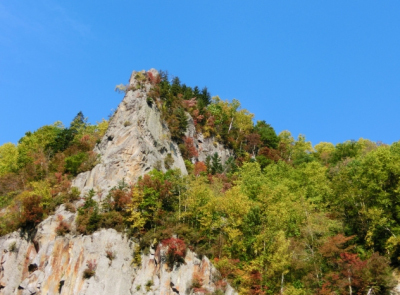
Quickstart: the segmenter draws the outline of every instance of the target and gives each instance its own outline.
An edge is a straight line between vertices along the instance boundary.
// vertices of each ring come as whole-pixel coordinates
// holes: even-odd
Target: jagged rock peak
[[[171,140],[171,136],[168,127],[161,119],[161,114],[156,105],[147,102],[149,92],[153,85],[146,79],[142,79],[146,76],[146,71],[133,71],[128,84],[125,96],[110,120],[108,130],[94,150],[101,156],[101,162],[90,171],[79,174],[72,184],[84,193],[92,188],[100,194],[106,193],[123,179],[128,183],[134,183],[138,178],[156,167],[165,171],[169,168],[179,168],[183,174],[187,174],[185,164],[177,144]],[[172,164],[166,167],[166,157],[172,158]],[[160,74],[154,69],[148,71],[155,77]]]

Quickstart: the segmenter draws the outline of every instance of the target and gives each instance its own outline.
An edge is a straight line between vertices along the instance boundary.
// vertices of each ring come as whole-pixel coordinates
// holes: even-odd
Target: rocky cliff
[[[171,140],[171,135],[167,125],[162,121],[160,112],[155,105],[147,102],[148,95],[152,85],[148,82],[140,82],[137,78],[138,72],[144,75],[145,71],[139,72],[133,71],[127,89],[126,95],[109,122],[109,127],[105,135],[95,149],[101,158],[101,163],[89,171],[78,175],[72,185],[78,188],[83,194],[92,188],[99,194],[105,194],[123,179],[129,183],[134,183],[138,178],[157,166],[166,171],[165,163],[166,156],[171,155],[173,160],[170,169],[179,168],[183,174],[188,174],[177,143]],[[196,132],[192,118],[187,113],[189,126],[186,133],[188,137],[194,138],[194,142],[199,154],[198,161],[204,161],[208,155],[218,153],[223,163],[232,155],[232,151],[226,149],[212,137],[206,138]],[[149,71],[154,77],[159,74],[154,68]]]
[[[140,264],[133,261],[135,253],[135,243],[124,235],[112,229],[104,229],[87,236],[74,234],[76,214],[65,210],[65,206],[61,205],[53,216],[49,217],[38,225],[34,233],[15,232],[0,238],[0,294],[115,294],[202,294],[216,292],[227,294],[237,294],[232,288],[220,279],[217,271],[206,257],[199,258],[196,254],[188,250],[183,263],[170,269],[166,262],[165,245],[159,244],[146,255],[142,254]],[[129,183],[134,183],[138,178],[155,167],[166,170],[164,161],[168,154],[173,160],[171,167],[181,169],[182,173],[187,173],[183,158],[176,143],[172,141],[168,127],[162,122],[160,112],[155,105],[149,105],[146,99],[151,86],[148,82],[140,84],[136,78],[138,72],[133,72],[124,98],[109,123],[109,127],[105,135],[95,149],[102,161],[90,171],[79,174],[73,182],[73,186],[78,187],[83,194],[93,188],[100,196],[106,194],[123,179]],[[218,152],[223,162],[231,155],[231,151],[225,149],[211,138],[205,139],[200,134],[196,134],[194,127],[189,118],[188,136],[195,138],[195,144],[199,152],[199,160],[204,160],[207,155]],[[72,227],[71,233],[64,236],[56,236],[56,229],[63,221]],[[158,75],[157,71],[151,69],[152,75]]]
[[[135,78],[139,72],[134,71],[131,76],[127,89],[132,89],[127,91],[125,96],[110,120],[108,129],[105,135],[95,149],[101,158],[101,163],[88,172],[82,173],[74,180],[73,186],[78,187],[83,194],[92,188],[98,192],[105,194],[120,181],[123,179],[129,183],[135,182],[138,178],[151,170],[157,165],[166,171],[164,161],[167,155],[171,155],[173,160],[172,169],[176,168],[181,169],[182,173],[187,174],[185,165],[177,144],[171,140],[169,129],[161,119],[161,114],[155,105],[149,105],[147,102],[147,96],[151,86],[149,82],[141,84],[138,88],[140,82]],[[158,75],[157,70],[151,69],[152,75]]]
[[[25,295],[40,294],[125,294],[199,294],[216,291],[218,286],[227,294],[235,294],[234,290],[224,282],[220,280],[218,273],[206,257],[199,258],[196,254],[188,250],[183,264],[177,265],[171,271],[165,262],[165,250],[162,245],[158,245],[158,249],[151,249],[148,255],[142,255],[140,265],[136,265],[133,260],[135,244],[122,234],[112,229],[105,229],[88,236],[78,236],[72,235],[56,236],[56,228],[62,220],[73,223],[76,215],[65,210],[63,204],[57,211],[55,215],[48,218],[39,225],[36,233],[31,239],[20,232],[15,232],[0,238],[0,259],[1,263],[0,282],[0,294],[21,294]]]

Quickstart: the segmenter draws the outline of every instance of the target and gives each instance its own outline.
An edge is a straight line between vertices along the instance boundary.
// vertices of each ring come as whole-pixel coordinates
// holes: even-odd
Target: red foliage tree
[[[255,155],[256,151],[261,144],[260,135],[256,133],[252,133],[246,136],[246,140],[247,144],[246,144],[245,148],[247,152],[252,154]]]
[[[182,239],[174,238],[170,238],[162,241],[162,245],[168,248],[167,253],[166,251],[167,257],[167,263],[171,269],[172,269],[175,263],[184,263],[184,259],[186,255],[187,248],[185,243]]]
[[[119,211],[126,209],[127,205],[130,203],[131,199],[131,192],[120,189],[115,189],[117,190],[112,191],[113,202],[112,203],[114,210]]]
[[[147,72],[147,77],[149,81],[152,85],[155,85],[161,82],[161,80],[160,75],[154,76],[152,72]]]
[[[198,152],[194,144],[194,142],[193,138],[189,137],[184,137],[184,146],[183,150],[184,154],[183,157],[187,159],[192,159],[190,158],[198,157]]]
[[[138,186],[141,191],[145,191],[145,188],[150,188],[155,189],[153,190],[159,193],[159,195],[160,199],[164,199],[168,198],[171,194],[171,190],[172,186],[171,182],[166,180],[164,181],[156,177],[152,177],[149,175],[144,175],[144,177],[138,181]]]
[[[205,163],[203,162],[196,162],[194,165],[194,173],[197,177],[198,176],[202,173],[206,173],[207,171],[207,167]]]
[[[194,98],[187,100],[182,100],[182,106],[187,110],[188,110],[196,106],[197,105],[197,101],[195,96]]]
[[[197,124],[203,120],[204,119],[204,115],[201,115],[198,109],[194,109],[196,110],[193,110],[192,115],[194,122],[194,123],[197,128]]]
[[[33,196],[29,196],[25,197],[22,201],[22,205],[23,209],[21,216],[21,224],[24,226],[29,227],[34,226],[42,221],[44,215],[44,211],[41,205],[41,197],[36,195],[31,195]]]
[[[258,155],[262,155],[266,157],[268,159],[270,159],[276,162],[282,159],[279,155],[278,151],[270,148],[268,147],[264,147],[259,150]]]

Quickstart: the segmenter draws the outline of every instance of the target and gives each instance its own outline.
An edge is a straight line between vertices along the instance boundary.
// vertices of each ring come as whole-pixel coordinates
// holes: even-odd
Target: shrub
[[[129,121],[125,121],[124,123],[124,127],[130,126],[131,124],[131,122]]]
[[[83,278],[85,279],[89,279],[93,276],[95,275],[96,267],[97,269],[97,264],[96,260],[92,259],[94,260],[88,260],[86,263],[87,267],[84,271],[83,274]]]
[[[193,171],[194,165],[190,162],[192,161],[186,160],[184,160],[185,166],[189,174],[191,174]]]
[[[62,220],[61,220],[55,231],[58,236],[63,236],[71,231],[71,226],[66,221]]]
[[[17,193],[14,192],[14,193],[11,192],[5,195],[1,196],[0,197],[0,208],[4,208],[8,206],[10,204],[17,194]],[[1,187],[1,183],[0,185]]]
[[[16,252],[17,250],[17,244],[15,240],[14,242],[10,243],[10,244],[8,248],[9,252]]]
[[[74,213],[76,212],[76,208],[74,204],[70,203],[66,203],[65,206],[65,210],[70,212]]]
[[[196,157],[198,157],[198,152],[194,144],[193,138],[189,137],[184,137],[183,142],[184,140],[184,144],[182,145],[180,145],[182,154],[185,159],[190,159]]]
[[[99,155],[92,151],[86,152],[87,156],[78,168],[77,172],[79,173],[91,170],[92,169],[99,163],[99,159],[100,159]]]
[[[193,277],[192,281],[192,285],[191,288],[193,289],[197,289],[202,287],[203,283],[203,282],[200,276],[198,275],[200,274],[194,274]]]
[[[159,84],[161,82],[161,78],[160,75],[158,75],[154,76],[152,72],[147,72],[147,77],[150,83],[153,85]]]
[[[42,221],[44,215],[44,211],[42,207],[41,200],[43,199],[39,196],[35,195],[29,195],[31,196],[27,196],[22,200],[22,204],[23,210],[21,216],[21,225],[24,227],[32,227],[36,225]]]
[[[99,215],[99,223],[98,227],[103,228],[112,228],[120,232],[122,232],[124,228],[123,219],[122,215],[118,212],[114,211],[110,211],[110,212],[103,213]]]
[[[111,196],[113,200],[112,205],[113,205],[113,209],[117,211],[121,211],[127,208],[128,204],[130,204],[131,198],[131,193],[130,191],[126,191],[122,189],[115,189],[110,192]]]
[[[77,154],[66,158],[65,161],[65,171],[75,176],[78,174],[78,170],[81,165],[84,161],[88,159],[88,157],[87,153],[83,152],[81,152]]]
[[[132,263],[136,266],[140,266],[142,261],[141,256],[141,251],[140,246],[141,245],[137,244],[136,243],[133,255],[133,258]]]
[[[152,280],[148,280],[145,286],[146,287],[146,291],[149,292],[150,291],[152,286],[153,286],[153,281]]]
[[[167,255],[167,262],[168,266],[172,269],[175,263],[180,264],[185,262],[184,257],[185,259],[186,252],[187,250],[185,242],[183,240],[176,238],[171,238],[162,241],[162,245],[168,248],[166,255]]]
[[[116,256],[114,251],[110,250],[106,250],[106,256],[111,262],[114,258],[115,259]]]
[[[168,153],[164,160],[164,165],[167,170],[172,168],[172,166],[174,162],[174,160],[171,154],[172,153]]]
[[[205,163],[203,162],[196,162],[194,165],[194,173],[197,177],[198,176],[204,173],[207,173],[207,167]]]
[[[79,211],[79,213],[76,221],[77,225],[77,231],[82,234],[90,234],[97,230],[99,227],[99,225],[101,218],[97,208],[89,208],[91,209]]]

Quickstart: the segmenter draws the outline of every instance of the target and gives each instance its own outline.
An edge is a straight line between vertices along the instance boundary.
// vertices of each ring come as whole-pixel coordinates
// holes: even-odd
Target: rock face
[[[92,188],[96,191],[105,194],[120,181],[124,179],[128,183],[134,183],[138,178],[157,166],[166,171],[165,160],[168,155],[172,156],[173,162],[170,168],[177,168],[181,170],[183,174],[187,174],[185,164],[177,144],[171,140],[170,132],[168,128],[161,120],[161,114],[155,105],[149,105],[147,102],[147,96],[151,86],[149,82],[141,83],[136,79],[138,72],[134,71],[131,76],[128,87],[135,87],[128,91],[110,121],[108,129],[105,135],[95,149],[101,158],[101,163],[96,166],[90,171],[79,174],[72,185],[80,189],[81,193],[85,193]],[[159,75],[156,70],[150,69],[154,76]],[[139,73],[145,73],[145,70]]]
[[[155,168],[167,170],[165,163],[167,157],[173,158],[171,169],[179,168],[184,175],[188,173],[177,143],[171,140],[171,135],[167,125],[162,121],[160,112],[155,105],[147,102],[148,94],[152,86],[149,82],[140,82],[137,75],[146,73],[143,71],[139,72],[133,71],[127,89],[133,89],[128,91],[110,121],[108,129],[101,141],[96,147],[94,151],[100,155],[102,161],[90,171],[79,174],[71,185],[76,187],[84,194],[93,188],[101,196],[107,194],[109,190],[123,180],[128,183],[134,183],[141,176]],[[196,160],[205,162],[207,156],[217,153],[223,164],[234,153],[230,150],[226,149],[212,137],[206,138],[196,132],[193,120],[188,113],[188,128],[186,132],[186,137],[192,137],[199,154]],[[150,69],[151,74],[156,77],[159,73],[154,69]]]
[[[170,270],[165,263],[165,250],[161,244],[156,251],[152,251],[147,255],[142,255],[141,264],[137,266],[132,263],[135,244],[119,233],[112,229],[102,230],[88,236],[56,236],[55,230],[62,220],[73,223],[76,214],[65,211],[63,204],[57,211],[55,215],[48,218],[40,224],[33,240],[29,241],[18,232],[13,233],[0,238],[0,259],[1,263],[0,280],[0,294],[19,294],[23,295],[42,294],[100,295],[117,294],[202,294],[206,292],[215,292],[216,284],[222,286],[225,294],[236,294],[234,290],[223,281],[219,280],[218,273],[205,256],[201,260],[193,252],[188,251],[185,258],[185,263]],[[94,267],[94,274],[90,277],[84,278],[84,273],[88,271],[90,262]],[[201,286],[194,284],[200,282]]]
[[[23,232],[16,232],[0,237],[0,294],[18,294],[22,295],[45,294],[98,295],[105,294],[205,294],[220,290],[225,294],[238,294],[225,282],[219,279],[219,274],[206,257],[200,258],[188,249],[183,264],[174,266],[172,270],[166,265],[166,248],[161,244],[147,255],[142,254],[140,265],[133,265],[135,243],[113,229],[103,229],[88,236],[68,234],[64,236],[57,236],[56,231],[61,222],[71,226],[71,233],[75,232],[75,222],[76,214],[65,210],[65,206],[61,205],[53,216],[49,217],[37,226],[37,232],[28,237]],[[109,123],[109,127],[105,135],[95,149],[102,161],[90,171],[79,174],[72,184],[84,194],[91,189],[95,190],[98,196],[104,195],[121,180],[133,184],[138,178],[156,167],[163,170],[167,169],[165,162],[166,157],[172,157],[173,161],[170,168],[177,168],[187,175],[185,164],[177,144],[170,139],[170,131],[161,119],[161,114],[155,105],[148,104],[147,99],[151,86],[148,82],[139,81],[141,75],[134,71],[130,79],[127,93]],[[200,134],[196,134],[193,122],[189,114],[189,125],[186,135],[194,138],[195,145],[199,152],[198,160],[204,161],[207,156],[217,152],[224,163],[232,153],[210,138],[204,139]],[[159,73],[152,68],[151,73],[155,76]]]

